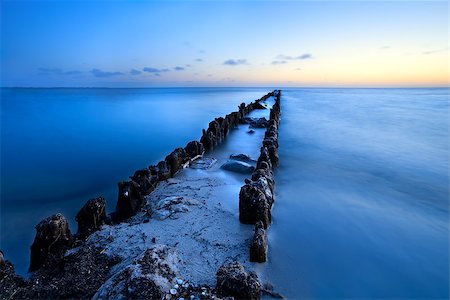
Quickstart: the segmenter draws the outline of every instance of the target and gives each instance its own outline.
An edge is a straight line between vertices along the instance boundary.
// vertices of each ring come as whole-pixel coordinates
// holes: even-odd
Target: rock
[[[142,206],[144,202],[138,190],[138,184],[133,181],[123,181],[118,183],[118,201],[116,205],[116,210],[113,216],[113,221],[119,222],[127,219],[134,215]]]
[[[244,174],[248,174],[253,172],[255,168],[249,164],[241,161],[231,160],[230,160],[221,166],[222,169],[230,171]]]
[[[258,221],[262,221],[265,229],[270,225],[271,221],[271,217],[270,204],[263,191],[257,187],[251,184],[246,184],[241,187],[239,198],[239,219],[241,223],[248,224],[254,224]]]
[[[215,146],[216,142],[215,141],[215,137],[213,133],[208,131],[203,130],[203,134],[200,140],[200,141],[203,145],[206,151],[212,150]]]
[[[65,251],[72,245],[73,239],[66,218],[61,214],[55,214],[41,221],[36,227],[36,235],[33,243],[31,246],[31,253],[29,271],[31,272],[36,270],[46,264],[50,264],[61,259],[64,255]]]
[[[173,152],[166,156],[165,160],[170,169],[172,178],[176,172],[181,168],[182,168],[185,163],[189,161],[189,158],[186,152],[183,148],[176,148]]]
[[[3,252],[0,251],[0,299],[9,299],[20,290],[28,287],[29,283],[21,277],[15,273],[14,267],[10,261],[6,260],[3,256]]]
[[[171,288],[171,283],[174,279],[176,274],[176,263],[179,259],[173,249],[163,245],[157,245],[147,250],[140,256],[132,261],[105,282],[101,286],[93,297],[95,299],[124,299],[128,298],[133,299],[161,299],[165,292],[169,292]],[[130,295],[130,286],[133,286],[133,295]]]
[[[233,297],[236,299],[260,299],[261,295],[261,285],[255,273],[253,272],[247,273],[242,265],[238,262],[233,262],[221,266],[216,274],[216,279],[217,281],[216,286],[217,294],[222,297]]]
[[[249,117],[243,117],[242,119],[241,117],[240,123],[243,124],[251,124],[252,122],[256,122],[257,120],[257,119]]]
[[[236,160],[244,162],[255,162],[249,155],[245,154],[231,154],[230,157],[230,159]]]
[[[269,152],[267,148],[267,147],[264,146],[260,148],[260,155],[258,158],[257,163],[257,167],[255,168],[259,169],[260,168],[262,163],[264,162],[268,164],[269,168],[272,169],[272,164],[270,158]]]
[[[91,199],[86,202],[86,203],[77,214],[75,218],[78,224],[78,230],[77,235],[83,239],[90,235],[93,232],[99,230],[102,225],[111,223],[106,214],[106,200],[102,197]]]
[[[152,175],[151,169],[147,168],[148,169],[144,169],[136,171],[133,176],[129,177],[138,185],[136,187],[141,197],[145,196],[151,193],[156,187],[159,181],[158,175]]]
[[[121,260],[116,257],[111,257],[103,253],[103,249],[95,247],[82,247],[77,251],[73,252],[65,256],[56,264],[49,265],[36,270],[32,275],[27,287],[16,291],[14,298],[19,299],[90,299],[102,284],[110,275],[110,269]]]
[[[193,159],[197,157],[198,156],[202,156],[204,152],[204,149],[203,144],[197,141],[192,141],[188,143],[184,149],[190,159]]]
[[[265,232],[263,223],[259,220],[255,225],[255,230],[251,244],[250,249],[250,261],[253,262],[257,262],[261,263],[266,261],[267,260],[266,255],[267,245],[266,234]]]
[[[278,149],[276,146],[272,145],[270,145],[267,149],[268,151],[270,160],[273,167],[278,166],[279,164],[279,158]]]
[[[253,134],[256,132],[252,129],[251,129],[246,132],[249,134]]]
[[[208,169],[217,162],[217,159],[213,158],[208,158],[202,157],[204,158],[198,159],[190,163],[190,167],[194,169]]]
[[[267,109],[267,107],[264,103],[263,105],[260,101],[255,101],[255,102],[253,106],[254,109]]]
[[[169,179],[171,176],[170,168],[169,167],[166,162],[167,161],[161,161],[155,166],[150,166],[149,169],[152,176],[156,176],[158,177],[158,181],[163,181]]]
[[[251,182],[250,184],[258,189],[263,192],[268,202],[270,207],[271,207],[274,201],[273,194],[273,182],[269,182],[269,180],[264,176],[262,176],[257,179],[256,180]]]
[[[268,124],[268,120],[267,119],[263,117],[256,120],[254,120],[250,123],[250,127],[253,128],[266,128]]]

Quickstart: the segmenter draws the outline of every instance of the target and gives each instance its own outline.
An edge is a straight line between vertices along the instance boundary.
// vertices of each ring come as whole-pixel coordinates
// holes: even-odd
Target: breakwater
[[[119,197],[115,213],[109,218],[105,212],[105,201],[102,197],[89,200],[77,215],[78,229],[77,234],[71,234],[68,228],[68,221],[61,215],[56,215],[43,220],[37,227],[37,233],[32,248],[35,257],[31,259],[34,263],[29,268],[35,270],[35,274],[45,275],[45,269],[54,271],[55,263],[60,265],[62,261],[66,267],[75,264],[73,268],[78,268],[80,258],[64,256],[67,250],[73,247],[87,251],[82,260],[92,264],[95,268],[89,267],[89,271],[99,270],[99,265],[107,268],[112,262],[103,257],[104,249],[93,255],[86,246],[85,239],[101,228],[105,224],[117,224],[124,221],[128,224],[137,223],[143,212],[148,211],[147,207],[143,208],[146,196],[151,196],[158,186],[162,184],[158,191],[163,193],[173,187],[178,182],[169,180],[181,169],[191,163],[205,152],[212,150],[222,142],[232,128],[240,123],[248,123],[244,116],[261,104],[260,99],[248,105],[241,104],[238,111],[228,115],[224,118],[218,118],[209,123],[208,129],[203,132],[201,141],[210,141],[208,150],[203,147],[203,143],[195,141],[188,143],[185,148],[178,148],[169,154],[164,161],[143,170],[139,170],[127,181],[119,183]],[[176,204],[183,200],[178,197],[174,199],[163,199],[163,205],[151,208],[152,214],[160,206],[166,207],[168,205]],[[118,225],[108,227],[109,231],[114,230],[120,231],[125,227]],[[118,238],[110,233],[109,237],[101,239],[111,242]],[[131,221],[128,219],[137,213],[141,214]],[[100,272],[97,278],[105,278],[106,274]],[[262,98],[264,100],[275,94],[274,92]],[[137,230],[131,230],[126,234],[135,234]],[[50,284],[54,284],[53,280],[45,280]],[[84,274],[87,279],[93,276]],[[186,185],[182,190],[191,188]],[[52,298],[51,294],[42,294]],[[238,123],[234,116],[239,116]],[[122,211],[119,207],[126,207]],[[155,227],[155,223],[150,226]]]

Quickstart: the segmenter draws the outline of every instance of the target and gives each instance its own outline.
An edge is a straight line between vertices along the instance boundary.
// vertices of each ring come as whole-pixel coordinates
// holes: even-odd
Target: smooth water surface
[[[282,98],[282,119],[279,135],[281,165],[276,174],[277,199],[273,212],[274,223],[269,231],[269,262],[265,268],[277,289],[289,298],[365,298],[449,298],[449,235],[448,216],[449,194],[448,89],[285,89]]]
[[[449,162],[448,120],[449,106],[447,89],[284,89],[282,96],[282,118],[279,135],[281,164],[276,173],[276,203],[273,209],[273,223],[268,232],[269,244],[269,259],[267,263],[257,265],[258,272],[270,278],[276,290],[289,298],[448,298],[449,240],[448,234]],[[111,212],[116,202],[116,183],[126,178],[136,170],[163,159],[171,150],[199,137],[210,120],[234,110],[239,103],[252,101],[273,89],[222,88],[173,89],[3,89],[1,103],[1,248],[22,274],[26,272],[30,247],[34,234],[34,225],[51,213],[62,212],[69,218],[72,230],[76,230],[74,215],[89,198],[104,194]],[[231,151],[253,149],[242,134],[235,134],[216,152],[223,160]],[[240,176],[232,176],[231,181],[241,180]],[[229,209],[238,209],[236,204]]]

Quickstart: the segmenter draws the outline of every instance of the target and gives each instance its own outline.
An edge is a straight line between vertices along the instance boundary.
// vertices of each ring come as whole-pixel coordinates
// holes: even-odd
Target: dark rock
[[[15,293],[21,289],[28,287],[29,283],[21,277],[15,273],[14,267],[10,261],[4,259],[3,252],[0,251],[0,299],[11,299]]]
[[[208,131],[203,130],[203,134],[200,140],[201,143],[203,144],[206,151],[212,150],[215,146],[215,138],[213,133]]]
[[[256,167],[252,166],[249,164],[242,161],[232,160],[230,160],[221,166],[222,169],[234,172],[245,174],[249,174],[253,172],[255,168]]]
[[[279,162],[279,158],[278,149],[275,145],[271,145],[266,149],[268,149],[269,157],[273,167],[276,166],[278,166]]]
[[[241,154],[232,154],[230,155],[230,159],[236,160],[244,162],[255,162],[249,155],[240,153]]]
[[[256,101],[253,106],[253,109],[267,109],[267,106],[261,103],[259,102],[261,101]]]
[[[106,200],[102,197],[92,199],[88,200],[87,202],[81,209],[77,214],[75,218],[78,224],[78,230],[77,235],[83,239],[88,236],[93,232],[99,230],[102,225],[111,223],[106,214]]]
[[[118,263],[120,259],[116,257],[110,257],[103,253],[103,249],[94,247],[81,247],[80,250],[62,258],[59,262],[39,269],[33,273],[31,279],[26,287],[15,291],[15,296],[10,298],[21,299],[91,299],[98,289],[109,277],[111,267]]]
[[[250,127],[255,128],[266,128],[268,124],[268,121],[265,117],[254,120],[250,123]]]
[[[176,148],[173,152],[166,156],[165,160],[170,169],[172,178],[176,172],[181,168],[182,168],[185,163],[189,161],[189,158],[186,152],[183,148]]]
[[[167,161],[161,161],[155,166],[150,166],[149,169],[152,176],[157,176],[158,180],[159,181],[163,181],[169,179],[171,176],[170,168],[169,167],[166,162]]]
[[[127,285],[128,289],[127,298],[132,299],[162,299],[163,294],[160,288],[156,285],[154,281],[146,277],[139,277],[135,278],[131,278]]]
[[[242,119],[241,117],[240,123],[243,124],[251,124],[252,122],[256,122],[257,120],[257,119],[249,117],[243,117]]]
[[[247,131],[247,133],[252,134],[253,134],[256,132],[252,129],[251,129]]]
[[[159,181],[158,175],[152,175],[152,171],[148,168],[136,171],[133,176],[129,177],[137,184],[136,186],[137,190],[141,196],[142,197],[151,193],[156,187]]]
[[[204,149],[203,144],[197,141],[191,141],[186,145],[185,150],[190,159],[197,158],[195,157],[199,156],[203,155]]]
[[[118,183],[118,201],[116,205],[116,211],[113,220],[119,222],[129,218],[135,214],[142,206],[144,202],[142,197],[138,190],[138,184],[133,181],[123,181]]]
[[[258,280],[257,275],[253,272],[247,273],[242,265],[238,262],[233,262],[221,266],[216,274],[216,289],[219,296],[224,297],[233,297],[236,299],[260,299],[261,295],[261,285]]]
[[[257,161],[257,169],[259,169],[262,162],[266,162],[268,164],[269,168],[272,168],[272,166],[268,150],[267,148],[263,146],[263,147],[260,148],[260,155]]]
[[[239,198],[239,219],[241,223],[248,224],[254,224],[258,221],[262,221],[265,229],[270,225],[271,221],[271,217],[270,204],[263,191],[257,187],[252,184],[246,184],[241,187]]]
[[[251,243],[250,250],[250,261],[253,262],[257,262],[261,263],[266,261],[268,259],[266,258],[267,242],[266,235],[262,221],[258,221],[255,225],[255,230],[253,238]]]
[[[31,246],[31,254],[29,271],[31,272],[36,270],[42,266],[59,260],[63,257],[66,250],[69,249],[72,244],[73,240],[72,236],[70,232],[68,223],[65,217],[61,214],[55,214],[41,221],[36,227],[36,235],[33,243]]]

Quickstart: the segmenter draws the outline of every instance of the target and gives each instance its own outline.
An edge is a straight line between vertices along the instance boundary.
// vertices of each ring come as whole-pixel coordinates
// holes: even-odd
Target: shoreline
[[[186,166],[213,158],[233,127],[231,137],[247,125],[240,124],[259,102],[274,96],[273,92],[247,105],[241,104],[238,111],[212,121],[208,129],[203,131],[201,143],[193,141],[184,148],[178,148],[166,157],[165,161],[136,172],[129,181],[119,182],[119,197],[116,211],[112,215],[113,225],[105,213],[105,201],[99,198],[88,201],[77,216],[78,226],[78,235],[71,235],[65,217],[59,216],[43,223],[42,232],[38,231],[32,249],[32,261],[29,268],[35,270],[29,283],[9,271],[8,276],[16,280],[17,285],[11,287],[17,291],[25,286],[35,294],[22,294],[26,297],[44,292],[47,298],[55,296],[84,297],[95,290],[94,298],[107,298],[123,295],[124,289],[118,292],[117,288],[134,280],[151,280],[155,295],[159,293],[179,297],[181,293],[192,293],[210,297],[218,293],[214,288],[216,271],[227,262],[239,261],[247,269],[255,269],[248,260],[250,243],[254,227],[241,224],[234,208],[226,205],[227,200],[238,202],[240,187],[246,175],[238,174],[230,184],[231,175],[225,179],[219,167],[224,161],[223,157],[209,168],[192,168]],[[50,273],[61,270],[60,264],[77,268],[86,257],[93,257],[86,268],[90,273],[78,276],[92,277],[90,269],[108,268],[93,273],[100,273],[101,283],[95,280],[86,286],[90,287],[89,293],[73,295],[43,289],[37,279],[53,285]],[[259,132],[253,135],[241,132],[256,143],[256,150],[267,138],[267,124],[262,128],[254,129]],[[143,273],[142,268],[148,261],[146,255],[151,256],[158,266],[151,272]],[[49,224],[57,224],[57,236],[48,233]],[[269,128],[278,129],[279,107],[276,120]],[[8,287],[2,278],[0,290],[8,292]],[[262,150],[256,167],[265,159]],[[121,279],[125,271],[133,275]],[[18,296],[4,293],[8,299]],[[69,283],[59,282],[60,289]],[[175,284],[180,290],[174,294]],[[85,258],[76,258],[82,252]],[[9,263],[1,259],[2,266]],[[273,119],[272,110],[268,118]],[[41,250],[48,246],[49,251]],[[273,191],[273,185],[268,187]]]

